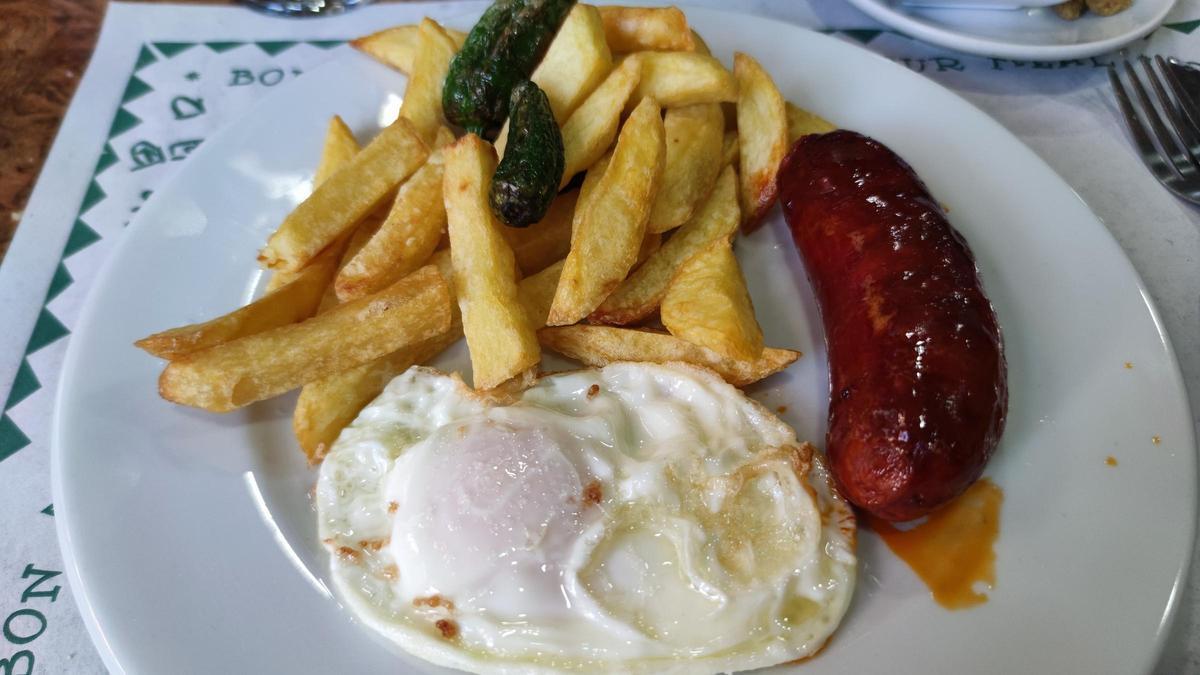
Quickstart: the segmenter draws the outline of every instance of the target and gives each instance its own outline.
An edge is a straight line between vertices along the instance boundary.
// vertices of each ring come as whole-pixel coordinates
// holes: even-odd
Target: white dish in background
[[[1063,0],[900,0],[901,4],[912,7],[950,8],[991,9],[1001,9],[1010,10],[1023,8],[1046,7],[1058,4]]]
[[[1148,34],[1160,25],[1177,0],[1135,0],[1130,8],[1113,16],[1105,17],[1087,14],[1075,21],[1066,21],[1058,17],[1050,7],[1031,7],[1035,4],[1057,4],[1043,0],[934,0],[913,0],[926,4],[986,4],[990,6],[1021,4],[1025,9],[1009,10],[918,7],[892,0],[848,0],[851,4],[881,23],[914,38],[947,48],[980,55],[1021,60],[1049,60],[1085,58],[1112,51]]]
[[[885,141],[915,166],[971,245],[1006,338],[1012,400],[1008,428],[987,474],[1006,492],[996,556],[998,584],[982,607],[951,613],[936,605],[918,579],[869,531],[861,532],[859,587],[849,614],[827,649],[811,662],[778,672],[847,673],[1148,672],[1158,658],[1190,556],[1196,509],[1196,449],[1186,393],[1168,340],[1132,266],[1100,222],[1053,171],[998,123],[933,82],[852,44],[768,19],[691,9],[688,16],[723,61],[739,48],[759,58],[788,98],[829,119]],[[208,673],[214,665],[241,672],[442,672],[394,650],[350,617],[328,590],[328,558],[318,541],[309,491],[315,479],[291,437],[292,397],[218,417],[159,400],[154,383],[162,364],[130,344],[149,332],[223,313],[239,305],[261,280],[254,256],[268,234],[307,190],[329,116],[338,113],[365,139],[395,114],[405,78],[361,56],[352,54],[298,78],[196,151],[177,178],[154,193],[111,256],[72,335],[56,409],[52,454],[56,522],[72,589],[99,652],[113,673]],[[768,344],[802,349],[806,355],[786,372],[749,392],[773,408],[782,405],[799,436],[822,443],[828,391],[822,330],[810,287],[778,211],[763,229],[737,244]],[[465,349],[460,346],[439,361],[443,367],[465,368]],[[979,148],[987,148],[989,162],[974,161]]]

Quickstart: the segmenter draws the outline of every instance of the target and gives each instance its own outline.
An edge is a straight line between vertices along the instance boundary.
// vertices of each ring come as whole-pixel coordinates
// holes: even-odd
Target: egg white
[[[513,401],[501,401],[472,391],[456,377],[417,367],[396,378],[339,438],[322,464],[316,492],[320,534],[331,552],[332,579],[340,597],[357,617],[407,651],[436,664],[482,673],[585,671],[703,673],[760,668],[811,655],[825,643],[847,610],[855,579],[855,525],[851,510],[835,491],[820,457],[781,420],[709,371],[681,364],[626,364],[545,376]]]

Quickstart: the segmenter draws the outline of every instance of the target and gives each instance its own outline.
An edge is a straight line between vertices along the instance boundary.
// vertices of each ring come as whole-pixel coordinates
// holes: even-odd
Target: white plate
[[[842,124],[882,139],[915,165],[971,244],[1005,333],[1010,367],[1011,411],[1006,435],[987,473],[1006,491],[997,556],[998,585],[987,605],[951,613],[934,604],[923,586],[871,533],[862,533],[860,587],[850,614],[826,652],[801,668],[805,673],[888,672],[1144,672],[1156,661],[1191,547],[1196,499],[1195,447],[1185,394],[1171,347],[1133,269],[1105,228],[1047,166],[993,120],[930,81],[853,45],[785,24],[737,14],[692,10],[688,15],[723,60],[739,47],[761,59],[788,98]],[[306,193],[329,115],[339,113],[365,138],[395,113],[404,78],[356,54],[305,75],[198,150],[174,182],[156,191],[112,256],[71,339],[54,426],[53,473],[57,525],[72,587],[104,662],[116,673],[267,672],[429,672],[354,623],[327,590],[327,557],[317,541],[308,491],[314,480],[290,434],[291,399],[272,401],[221,417],[160,401],[154,385],[161,364],[130,345],[151,331],[219,314],[244,302],[261,283],[255,252],[286,212]],[[812,294],[779,214],[763,230],[737,244],[769,344],[803,349],[805,358],[752,393],[772,407],[784,405],[801,438],[823,439],[827,388],[823,338]],[[462,348],[442,363],[465,365]]]
[[[982,9],[941,9],[912,7],[894,0],[848,0],[855,6],[881,23],[920,40],[959,51],[993,57],[1024,60],[1049,60],[1086,58],[1115,50],[1148,34],[1160,25],[1177,0],[1135,0],[1130,8],[1116,15],[1105,17],[1087,14],[1075,21],[1061,20],[1049,7],[1006,10]],[[981,0],[968,0],[975,4]]]

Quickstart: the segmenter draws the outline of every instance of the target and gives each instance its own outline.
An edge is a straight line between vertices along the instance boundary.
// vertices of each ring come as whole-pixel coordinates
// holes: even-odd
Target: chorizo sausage
[[[883,144],[848,130],[800,138],[785,159],[778,178],[784,213],[816,294],[824,325],[830,368],[830,401],[826,445],[832,472],[842,492],[851,502],[882,519],[899,521],[920,517],[958,496],[980,476],[1003,431],[1007,409],[1006,366],[997,318],[982,288],[971,250],[910,166]]]

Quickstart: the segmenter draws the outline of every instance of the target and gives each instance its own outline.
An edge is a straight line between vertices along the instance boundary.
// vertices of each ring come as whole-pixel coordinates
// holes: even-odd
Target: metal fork
[[[1178,198],[1200,205],[1200,108],[1181,80],[1180,75],[1193,76],[1185,67],[1174,59],[1166,60],[1157,55],[1152,60],[1143,55],[1138,58],[1145,78],[1150,84],[1158,104],[1152,101],[1134,65],[1127,59],[1123,64],[1123,70],[1138,103],[1134,105],[1123,84],[1116,64],[1109,64],[1108,69],[1110,80],[1119,106],[1143,161],[1158,181]]]

